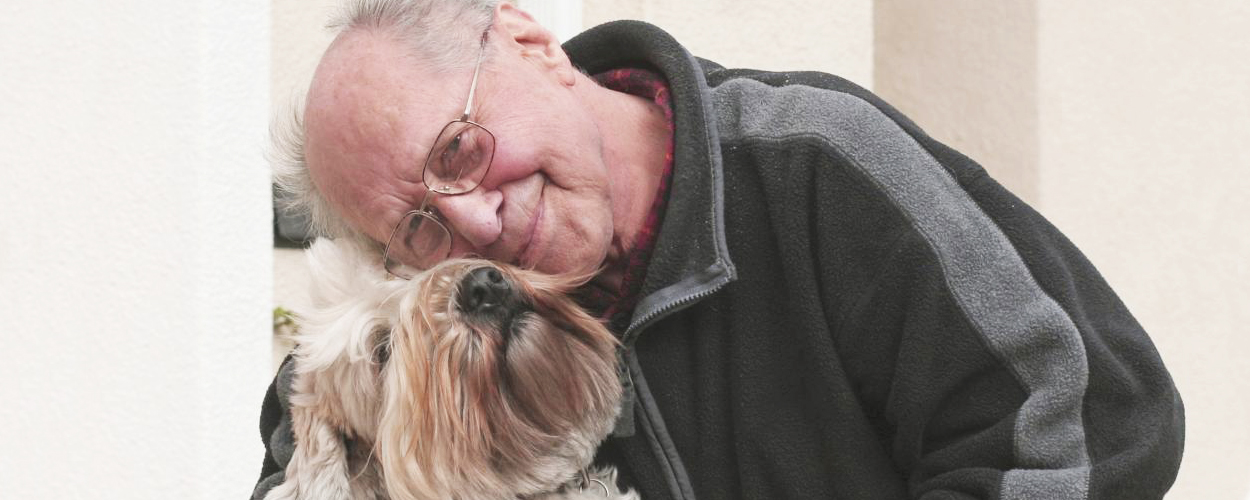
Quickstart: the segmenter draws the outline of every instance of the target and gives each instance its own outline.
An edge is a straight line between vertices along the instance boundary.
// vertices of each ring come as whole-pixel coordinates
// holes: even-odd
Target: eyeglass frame
[[[481,124],[468,119],[472,111],[475,93],[482,63],[484,59],[489,32],[484,32],[481,37],[479,54],[476,62],[464,111],[460,117],[445,124],[435,138],[435,144],[428,153],[422,167],[422,181],[426,186],[427,190],[421,204],[417,209],[406,212],[400,217],[387,240],[382,256],[384,268],[391,276],[409,281],[414,275],[405,275],[392,268],[391,262],[396,262],[400,268],[407,267],[422,270],[417,266],[407,265],[398,260],[389,258],[391,247],[403,224],[411,215],[428,219],[422,223],[433,222],[444,232],[444,236],[450,241],[452,233],[438,213],[427,209],[432,193],[448,196],[453,196],[473,192],[480,184],[480,180],[467,190],[451,193],[444,193],[428,185],[425,174],[431,160],[437,150],[438,137],[449,127],[458,123],[465,123],[478,128],[485,132],[492,142],[491,155],[482,174],[484,179],[493,161],[495,135]]]

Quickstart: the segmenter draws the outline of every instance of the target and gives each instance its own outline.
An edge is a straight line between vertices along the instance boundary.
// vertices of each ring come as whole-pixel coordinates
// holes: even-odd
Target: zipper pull
[[[622,389],[620,401],[620,410],[610,436],[616,438],[626,438],[635,435],[635,409],[636,393],[626,353],[628,348],[623,345],[617,350],[618,366],[618,377],[621,383]]]

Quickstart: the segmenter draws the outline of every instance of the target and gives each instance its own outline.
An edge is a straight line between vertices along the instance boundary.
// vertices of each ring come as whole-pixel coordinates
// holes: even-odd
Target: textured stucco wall
[[[79,1],[6,3],[0,21],[0,274],[0,468],[0,497],[7,499],[89,498],[93,499],[240,498],[249,493],[263,452],[256,434],[256,417],[267,379],[271,255],[268,172],[259,152],[268,104],[268,5],[136,0],[122,3]]]
[[[1250,4],[1237,0],[1190,3],[1161,0],[1098,2],[1015,0],[990,4],[965,0],[937,4],[883,0],[877,1],[877,89],[930,133],[984,163],[990,172],[1025,198],[1069,236],[1099,268],[1153,338],[1186,402],[1187,448],[1179,477],[1169,499],[1250,499],[1250,365],[1243,360],[1250,343],[1242,331],[1250,319],[1250,204],[1244,194],[1250,189],[1250,35]]]

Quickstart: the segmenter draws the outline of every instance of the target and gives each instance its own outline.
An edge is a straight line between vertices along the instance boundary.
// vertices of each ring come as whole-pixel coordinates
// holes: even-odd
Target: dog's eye
[[[378,330],[374,335],[376,343],[373,349],[373,361],[380,366],[385,366],[389,360],[390,354],[390,335],[388,331],[382,330]]]

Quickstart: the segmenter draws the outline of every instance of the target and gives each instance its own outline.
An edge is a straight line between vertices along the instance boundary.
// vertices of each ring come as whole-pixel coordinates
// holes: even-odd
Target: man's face
[[[531,60],[521,46],[493,33],[482,69],[470,118],[495,134],[494,160],[480,186],[468,193],[452,196],[430,194],[429,206],[439,213],[452,233],[451,257],[470,254],[549,272],[590,272],[602,264],[613,241],[613,215],[608,170],[603,161],[599,131],[577,95],[545,66]],[[352,226],[383,244],[402,215],[420,205],[427,192],[422,180],[422,166],[435,137],[446,123],[461,116],[472,77],[472,66],[452,72],[431,73],[410,55],[408,49],[381,32],[355,31],[339,37],[324,56],[310,89],[305,118],[307,130],[306,158],[315,184]]]

